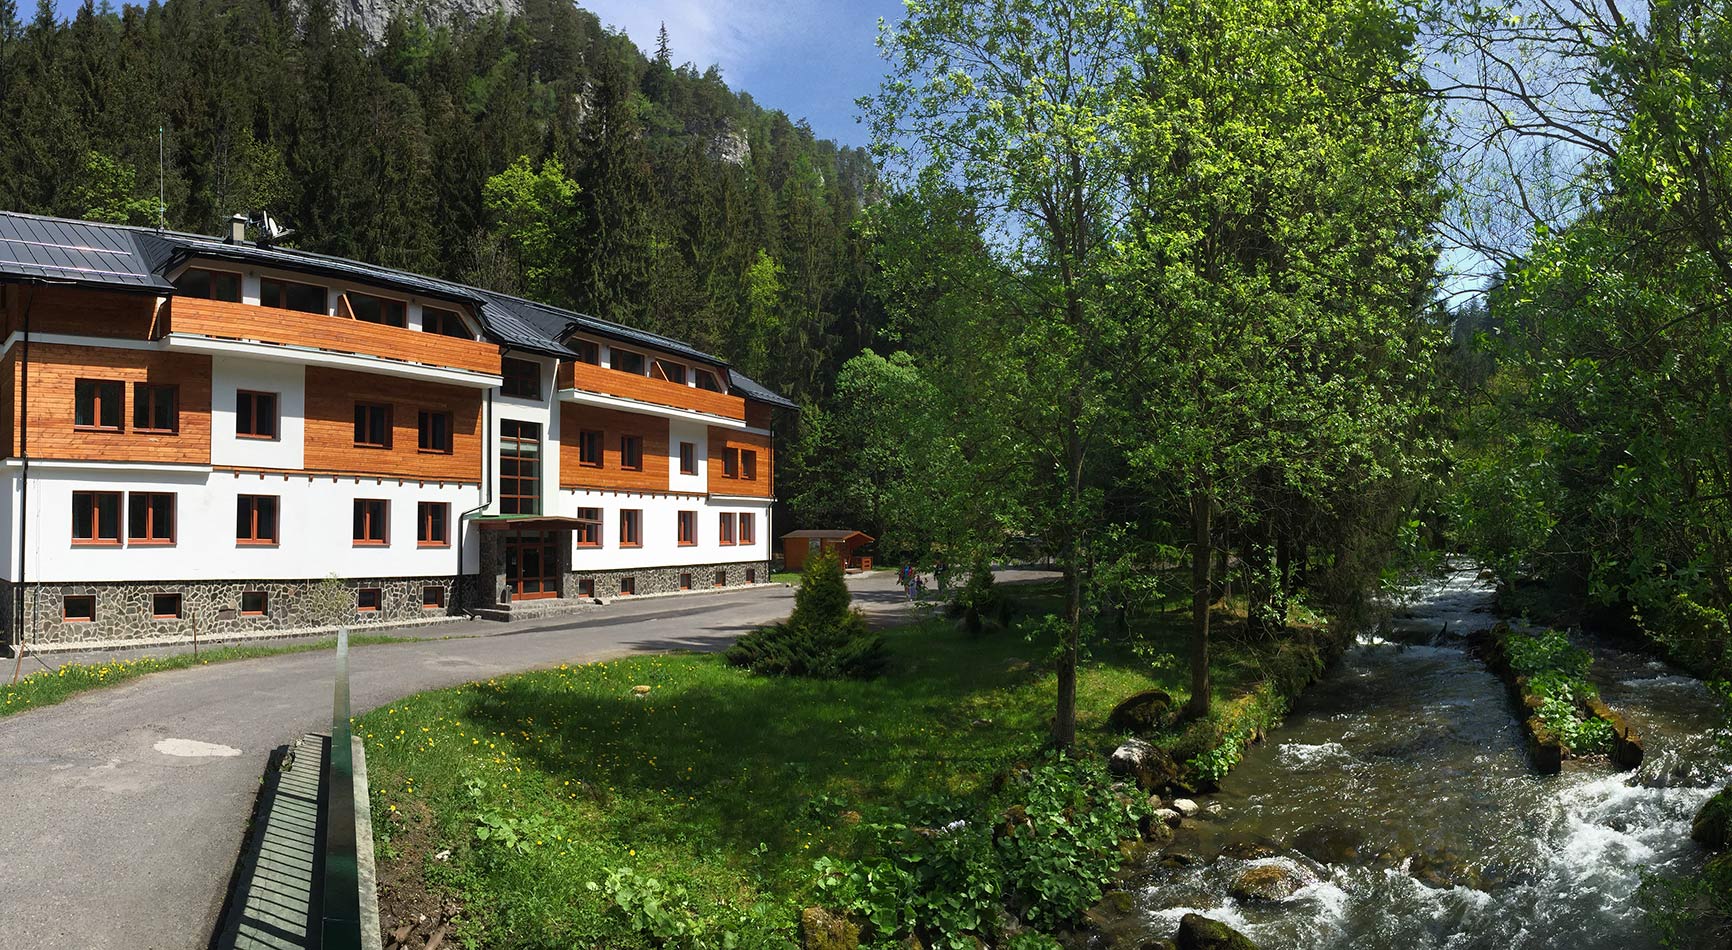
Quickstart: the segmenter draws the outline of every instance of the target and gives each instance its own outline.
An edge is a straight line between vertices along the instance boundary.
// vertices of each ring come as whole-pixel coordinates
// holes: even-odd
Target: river
[[[1135,880],[1136,912],[1148,936],[1171,936],[1185,912],[1201,912],[1239,929],[1265,948],[1388,948],[1640,950],[1654,945],[1634,899],[1643,871],[1679,875],[1698,868],[1704,855],[1688,838],[1692,814],[1732,773],[1715,740],[1721,716],[1705,686],[1647,657],[1584,641],[1596,653],[1594,676],[1608,704],[1625,714],[1646,743],[1647,759],[1635,772],[1615,772],[1602,762],[1566,762],[1563,775],[1536,776],[1525,757],[1523,738],[1502,684],[1461,648],[1464,634],[1490,626],[1493,590],[1472,565],[1456,562],[1442,577],[1415,590],[1394,629],[1361,639],[1326,678],[1313,686],[1270,740],[1251,748],[1214,798],[1222,813],[1212,820],[1187,823],[1167,855],[1153,857]],[[1280,863],[1309,883],[1278,904],[1233,899],[1229,884],[1248,866]]]

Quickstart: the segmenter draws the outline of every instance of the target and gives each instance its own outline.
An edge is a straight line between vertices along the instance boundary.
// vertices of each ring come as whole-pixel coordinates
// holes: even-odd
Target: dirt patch
[[[462,906],[455,897],[429,883],[425,875],[428,862],[436,859],[435,825],[431,811],[423,801],[409,801],[388,819],[391,837],[391,856],[381,861],[377,868],[381,931],[385,950],[438,950],[459,945],[456,934],[460,921]]]

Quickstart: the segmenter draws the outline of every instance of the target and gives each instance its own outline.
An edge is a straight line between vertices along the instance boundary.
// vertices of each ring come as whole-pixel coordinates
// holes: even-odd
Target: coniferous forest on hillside
[[[397,19],[378,42],[355,28],[340,27],[327,0],[298,5],[256,0],[183,0],[114,9],[89,3],[62,23],[45,0],[27,21],[13,0],[0,0],[0,206],[9,210],[146,225],[157,223],[159,126],[167,227],[215,235],[233,213],[263,208],[297,229],[296,246],[527,296],[692,342],[796,400],[820,399],[836,369],[870,340],[881,321],[867,289],[869,270],[855,221],[876,180],[868,154],[815,137],[808,126],[729,88],[718,70],[681,65],[669,42],[647,56],[584,9],[551,0],[526,0],[520,16],[492,18],[450,29]]]

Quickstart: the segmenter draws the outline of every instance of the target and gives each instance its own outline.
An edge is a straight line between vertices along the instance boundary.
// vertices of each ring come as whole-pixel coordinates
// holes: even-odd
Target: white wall
[[[630,492],[563,490],[559,514],[575,516],[578,507],[602,508],[603,542],[601,548],[573,547],[572,568],[578,572],[769,560],[769,502],[742,502],[738,500],[713,504],[702,498]],[[750,545],[719,545],[719,514],[723,512],[750,512],[756,514],[756,541]],[[637,509],[643,510],[642,547],[633,548],[620,547],[620,510]],[[698,545],[682,546],[678,542],[678,513],[681,509],[697,511]]]
[[[33,465],[30,490],[31,529],[27,547],[29,579],[49,582],[152,580],[318,579],[334,573],[343,577],[390,577],[458,574],[457,518],[477,501],[474,487],[426,485],[392,479],[241,475],[197,470],[55,470]],[[115,491],[167,491],[177,493],[176,542],[173,546],[74,546],[71,541],[71,493],[82,490]],[[273,547],[236,544],[236,497],[245,493],[279,496],[279,544]],[[355,547],[352,540],[353,502],[360,497],[390,501],[390,542],[388,546]],[[453,544],[442,548],[419,548],[416,539],[417,504],[421,501],[449,502]],[[463,551],[466,573],[478,570],[478,547],[471,532]],[[122,534],[126,529],[123,499]]]
[[[211,458],[213,465],[281,469],[301,469],[304,465],[305,371],[301,364],[221,356],[212,356]],[[279,434],[276,440],[236,438],[237,391],[243,390],[278,393]]]
[[[670,490],[678,492],[707,493],[708,489],[707,476],[708,425],[680,420],[670,420],[669,456]],[[681,442],[690,442],[696,446],[697,474],[693,476],[680,475],[680,454],[679,447]]]

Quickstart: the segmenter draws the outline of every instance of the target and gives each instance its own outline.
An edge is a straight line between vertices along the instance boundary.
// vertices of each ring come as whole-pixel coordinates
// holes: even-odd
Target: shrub
[[[972,564],[967,581],[958,594],[957,602],[961,609],[964,627],[970,634],[981,634],[985,627],[985,617],[989,615],[998,597],[990,564],[985,557],[980,557]]]
[[[796,597],[794,610],[787,621],[757,630],[735,642],[724,655],[729,663],[761,674],[828,678],[866,678],[881,674],[889,654],[883,638],[868,629],[863,614],[853,609],[838,557],[828,550],[808,559]]]

